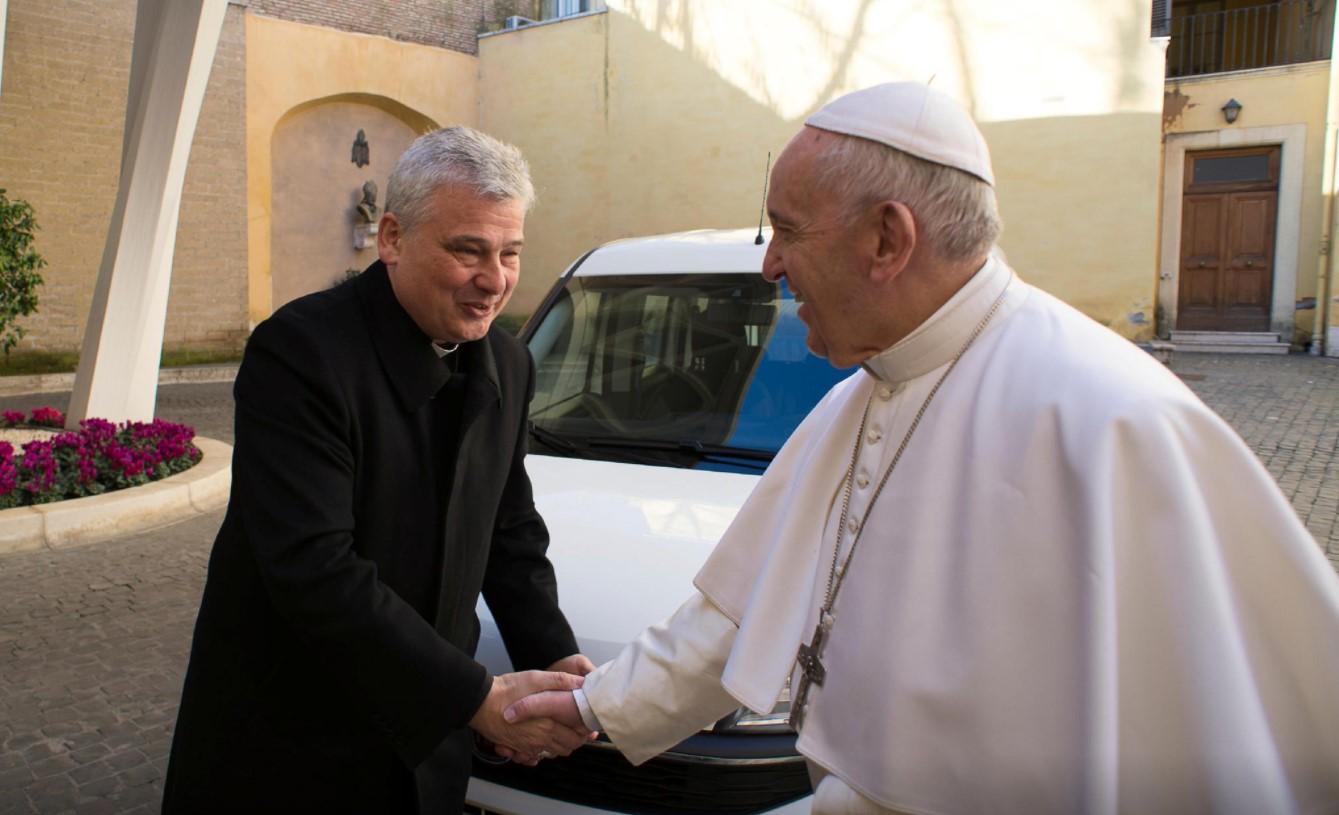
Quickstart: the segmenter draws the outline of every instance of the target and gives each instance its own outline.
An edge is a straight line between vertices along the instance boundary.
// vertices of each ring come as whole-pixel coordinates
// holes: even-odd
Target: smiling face
[[[767,200],[767,211],[774,231],[764,259],[763,276],[774,283],[784,278],[801,305],[798,315],[808,328],[807,345],[812,352],[840,368],[855,364],[879,350],[867,348],[860,335],[866,286],[861,253],[868,240],[859,222],[850,223],[845,219],[839,196],[817,184],[815,159],[834,137],[827,132],[807,127],[791,141],[776,163]]]
[[[388,212],[382,218],[378,234],[378,252],[387,269],[396,298],[421,330],[433,340],[445,343],[469,342],[483,337],[510,297],[518,280],[525,210],[523,202],[509,199],[499,200],[480,197],[468,185],[444,184],[435,191],[423,221],[405,230],[395,214]]]

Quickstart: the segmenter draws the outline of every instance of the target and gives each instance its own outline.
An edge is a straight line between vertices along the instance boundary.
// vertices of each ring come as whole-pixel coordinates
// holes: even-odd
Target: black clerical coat
[[[578,650],[570,628],[559,610],[546,529],[535,509],[523,461],[533,365],[524,346],[500,329],[458,349],[465,382],[443,388],[452,374],[394,297],[384,266],[378,262],[353,282],[296,300],[256,327],[235,383],[236,429],[231,500],[211,557],[165,783],[164,812],[458,812],[471,754],[467,723],[488,692],[492,679],[472,657],[479,630],[474,608],[482,590],[517,668],[541,668]]]

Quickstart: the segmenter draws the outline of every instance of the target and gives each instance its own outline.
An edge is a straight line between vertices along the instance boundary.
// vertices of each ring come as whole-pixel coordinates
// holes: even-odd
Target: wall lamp
[[[1231,98],[1221,109],[1227,123],[1231,124],[1235,123],[1243,106],[1235,98]]]

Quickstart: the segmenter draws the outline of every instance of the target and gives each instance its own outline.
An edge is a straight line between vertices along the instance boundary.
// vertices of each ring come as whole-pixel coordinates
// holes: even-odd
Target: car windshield
[[[713,273],[570,277],[539,318],[527,328],[526,337],[537,366],[536,392],[531,407],[533,451],[546,454],[740,472],[760,472],[816,402],[852,369],[838,370],[808,352],[805,342],[806,328],[796,315],[797,305],[787,288],[769,283],[758,274]]]

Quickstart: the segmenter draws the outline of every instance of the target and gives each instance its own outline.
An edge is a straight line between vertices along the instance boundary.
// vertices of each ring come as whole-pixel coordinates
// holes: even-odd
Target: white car
[[[643,629],[668,617],[693,592],[692,579],[785,439],[828,389],[847,374],[808,353],[793,296],[760,276],[765,246],[751,230],[694,232],[613,242],[584,255],[562,277],[521,333],[537,364],[530,453],[526,461],[537,503],[552,535],[549,553],[557,574],[560,601],[585,654],[598,664],[611,658]],[[567,813],[808,813],[809,778],[782,709],[761,717],[740,711],[636,769],[604,740],[534,768],[476,762],[468,798],[472,812],[560,815]],[[481,601],[478,658],[496,674],[511,668],[488,608]]]

